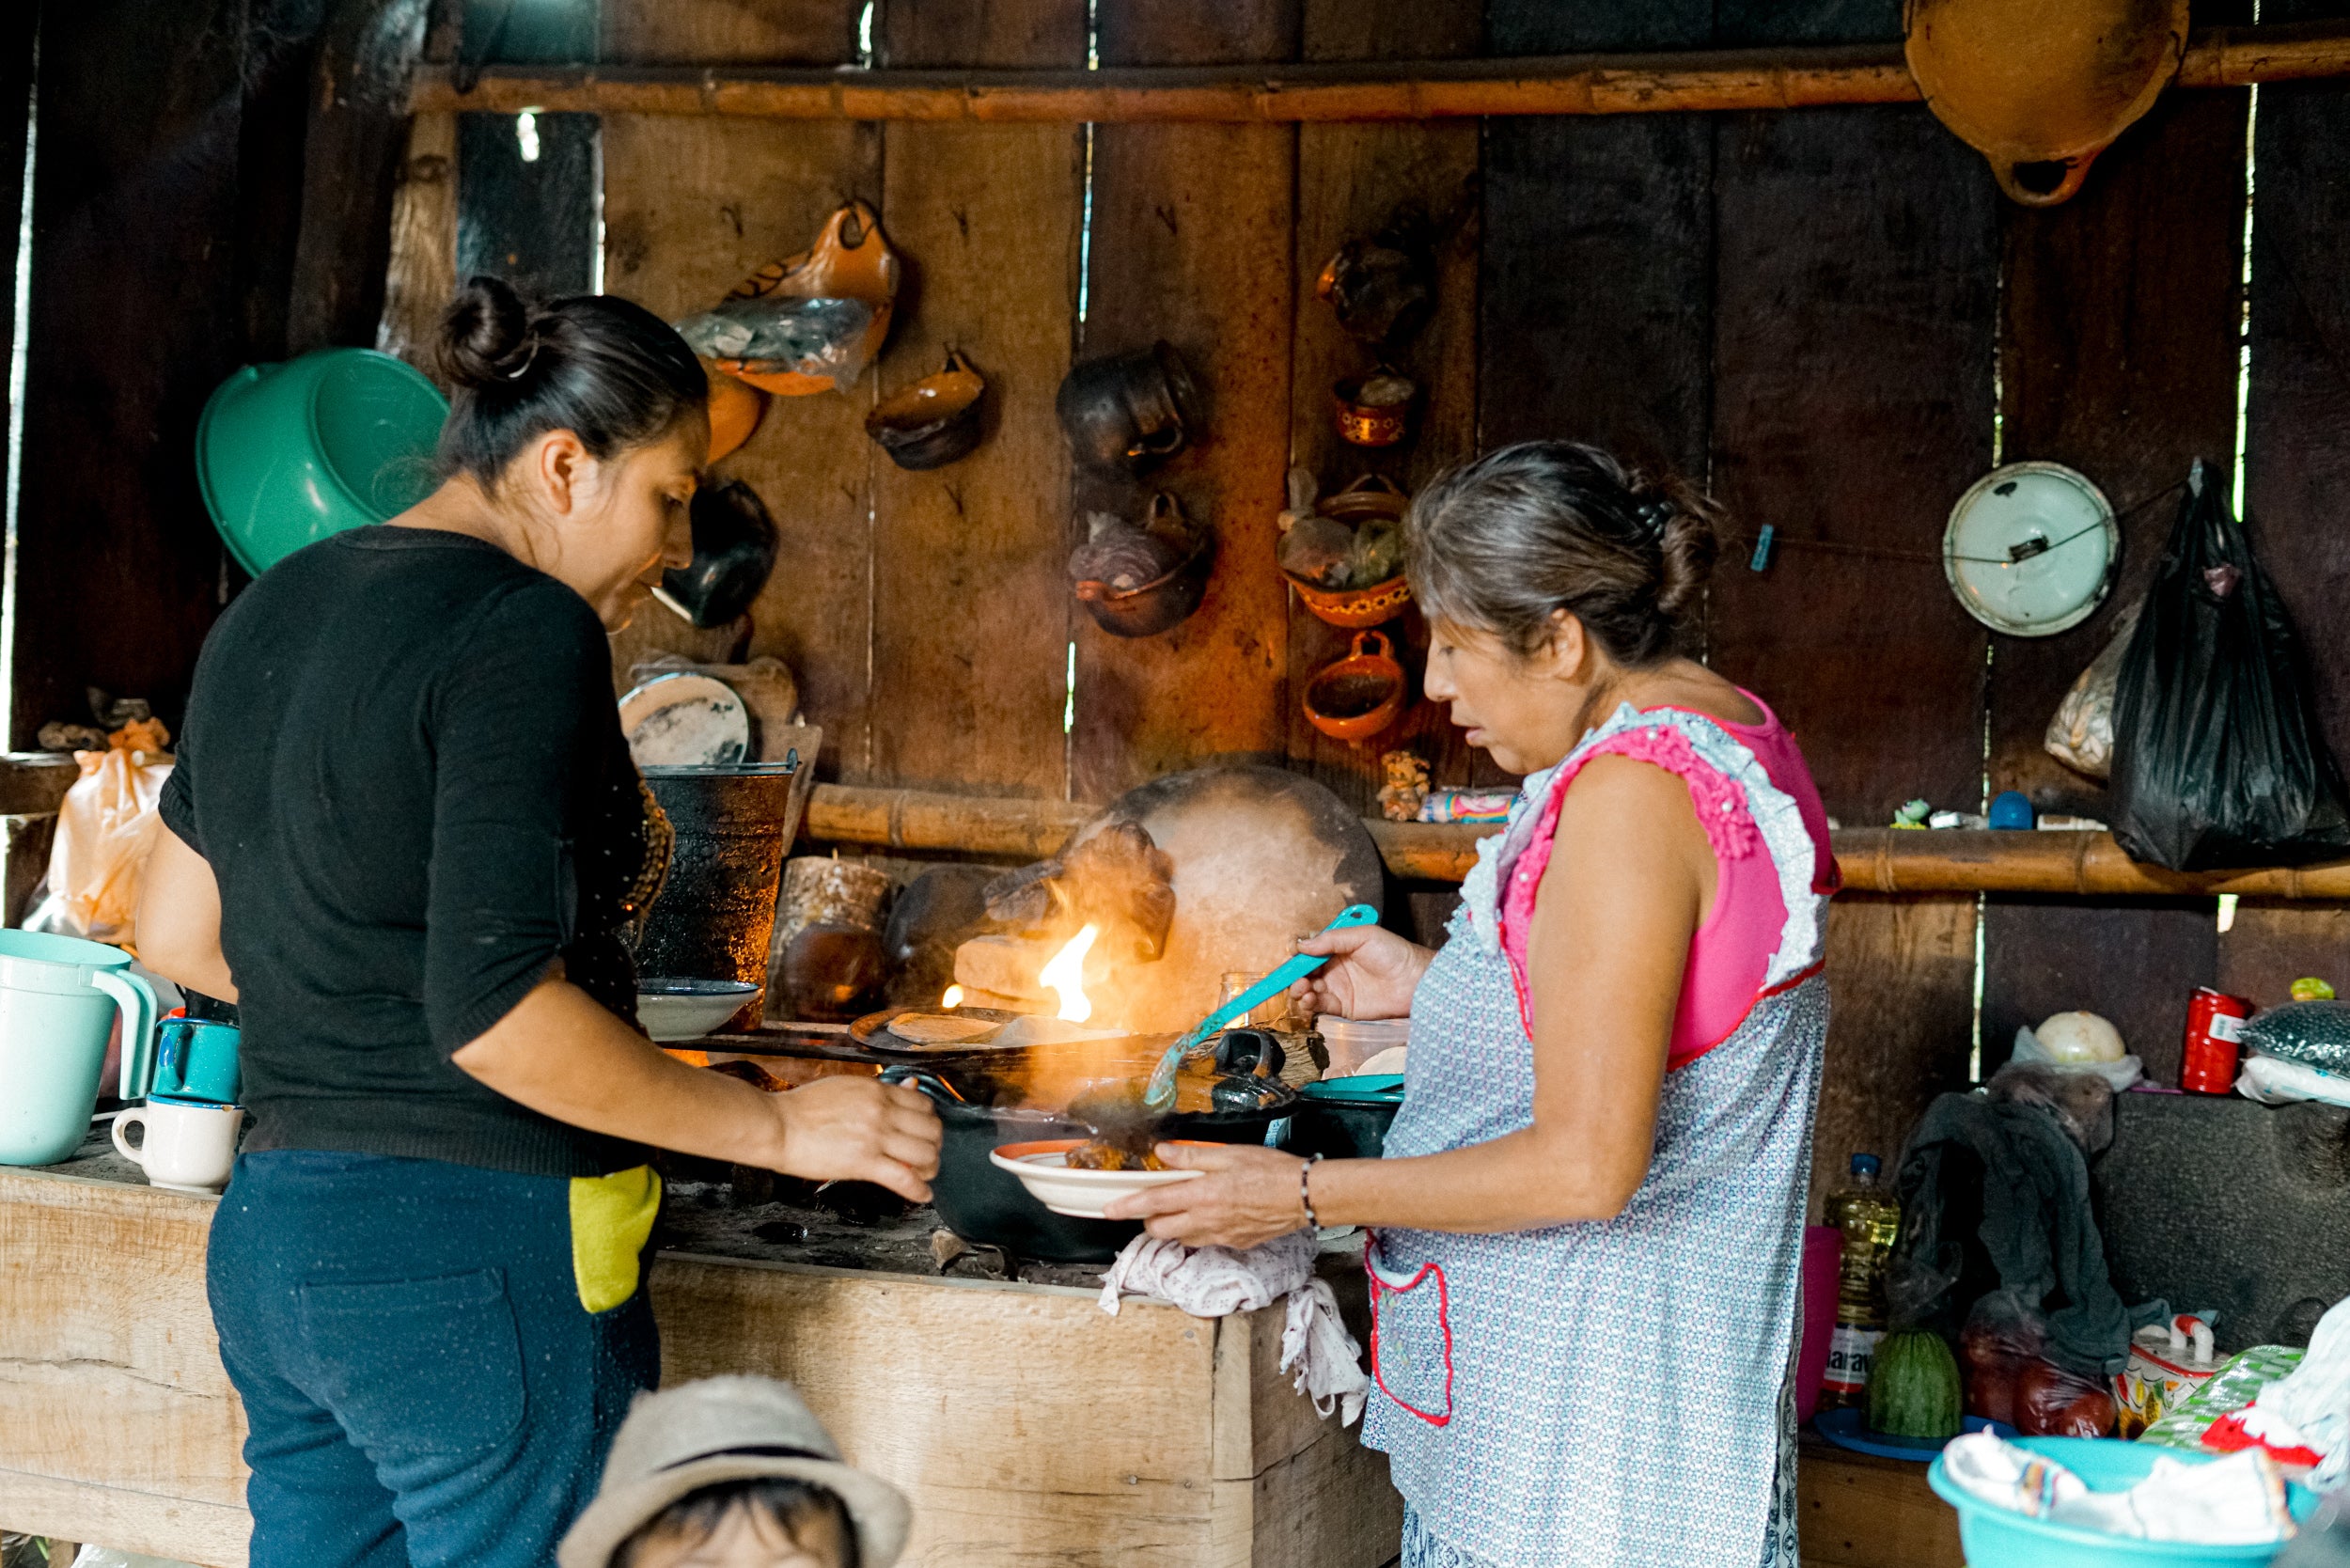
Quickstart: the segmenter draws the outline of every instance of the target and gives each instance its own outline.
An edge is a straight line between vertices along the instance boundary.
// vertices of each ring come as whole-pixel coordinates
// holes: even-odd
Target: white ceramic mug
[[[152,1095],[146,1104],[126,1108],[116,1117],[110,1133],[115,1149],[143,1168],[151,1185],[175,1190],[216,1194],[227,1184],[244,1115],[243,1106]],[[126,1138],[126,1130],[135,1124],[145,1128],[143,1142],[135,1147]]]

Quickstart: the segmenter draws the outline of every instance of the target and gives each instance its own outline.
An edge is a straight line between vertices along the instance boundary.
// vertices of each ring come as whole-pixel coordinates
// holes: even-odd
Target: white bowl
[[[731,1017],[760,988],[752,983],[731,980],[674,979],[641,980],[637,996],[637,1016],[653,1043],[671,1043],[699,1039]]]
[[[1078,1217],[1104,1219],[1105,1206],[1113,1200],[1129,1193],[1187,1180],[1205,1174],[1196,1170],[1098,1170],[1068,1168],[1065,1156],[1087,1140],[1070,1138],[1005,1144],[991,1152],[990,1162],[1016,1176],[1029,1192],[1054,1213]]]

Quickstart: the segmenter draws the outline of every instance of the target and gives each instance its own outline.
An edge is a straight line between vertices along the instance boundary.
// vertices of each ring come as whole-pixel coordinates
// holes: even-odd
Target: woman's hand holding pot
[[[1434,957],[1434,952],[1377,925],[1326,930],[1300,943],[1300,953],[1330,957],[1331,962],[1290,989],[1291,999],[1308,1011],[1358,1020],[1407,1017],[1418,981]]]
[[[1195,1247],[1216,1246],[1244,1249],[1304,1229],[1308,1221],[1301,1196],[1301,1174],[1307,1163],[1298,1157],[1259,1146],[1160,1143],[1155,1152],[1168,1168],[1199,1170],[1208,1173],[1194,1180],[1164,1184],[1119,1198],[1104,1207],[1109,1219],[1144,1218],[1148,1234]]]
[[[773,1168],[785,1174],[814,1181],[858,1180],[877,1184],[916,1203],[930,1200],[930,1180],[938,1170],[942,1126],[928,1098],[917,1089],[860,1076],[830,1075],[768,1098],[782,1124],[780,1150]]]

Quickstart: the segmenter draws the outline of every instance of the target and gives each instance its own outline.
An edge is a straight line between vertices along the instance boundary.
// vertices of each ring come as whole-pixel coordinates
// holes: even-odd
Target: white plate
[[[644,980],[637,994],[637,1015],[650,1039],[657,1043],[688,1041],[704,1037],[744,1007],[759,988],[747,982],[709,980]]]
[[[990,1152],[990,1162],[1016,1176],[1029,1192],[1054,1213],[1078,1217],[1103,1218],[1105,1206],[1113,1200],[1129,1193],[1195,1178],[1205,1173],[1194,1170],[1148,1171],[1072,1169],[1064,1164],[1067,1151],[1084,1140],[1058,1139],[1042,1144],[1012,1143]]]
[[[750,749],[749,719],[745,706],[731,687],[713,677],[687,670],[657,676],[630,690],[619,700],[620,722],[634,761],[639,768],[662,766],[729,766],[743,762]]]
[[[1944,565],[1950,588],[1967,612],[1994,630],[2016,636],[2047,636],[2067,629],[2088,618],[2106,596],[2120,536],[2112,509],[2102,492],[2083,475],[2054,463],[2030,462],[2005,465],[1982,477],[1962,495],[1950,515],[1944,544]]]

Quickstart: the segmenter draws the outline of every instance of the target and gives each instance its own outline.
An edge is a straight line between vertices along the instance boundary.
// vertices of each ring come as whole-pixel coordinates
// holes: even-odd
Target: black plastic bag
[[[2342,779],[2317,727],[2305,661],[2274,588],[2255,559],[2244,533],[2199,463],[2123,665],[2116,697],[2112,830],[2132,857],[2178,870],[2297,864],[2339,856],[2350,844]]]

